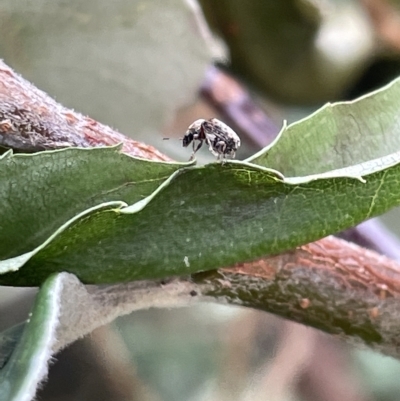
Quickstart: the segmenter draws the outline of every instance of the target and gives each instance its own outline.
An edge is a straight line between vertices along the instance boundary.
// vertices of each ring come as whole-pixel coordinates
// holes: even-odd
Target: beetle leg
[[[203,140],[200,140],[200,142],[197,147],[194,151],[195,154],[200,148],[201,148],[203,144]]]
[[[210,152],[214,155],[214,156],[219,157],[220,153],[215,150],[211,144],[209,147]]]
[[[218,156],[219,154],[215,149],[212,143],[212,142],[208,136],[207,135],[205,140],[208,146],[209,146],[209,150],[214,156]]]
[[[218,161],[219,159],[222,165],[224,165],[225,164],[227,159],[226,158],[226,154],[222,153],[220,153],[218,159]]]
[[[219,154],[225,155],[226,145],[226,143],[222,141],[219,141],[216,145],[216,147],[218,151]]]
[[[203,140],[200,140],[199,144],[197,146],[195,150],[195,141],[193,141],[193,152],[189,160],[190,161],[194,159],[194,156],[197,151],[201,148],[203,144]]]

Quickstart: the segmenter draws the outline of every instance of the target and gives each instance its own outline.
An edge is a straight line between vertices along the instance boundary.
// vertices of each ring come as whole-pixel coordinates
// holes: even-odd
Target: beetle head
[[[202,119],[198,119],[189,126],[182,140],[182,143],[183,147],[187,147],[192,141],[199,138],[202,131],[202,125],[206,120]]]
[[[189,129],[185,134],[182,139],[182,143],[183,147],[187,147],[193,140],[193,131],[192,133]]]

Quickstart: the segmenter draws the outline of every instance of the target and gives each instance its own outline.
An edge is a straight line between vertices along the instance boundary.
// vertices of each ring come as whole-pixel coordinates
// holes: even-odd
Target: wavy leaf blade
[[[288,184],[281,181],[273,174],[254,166],[237,163],[228,163],[224,165],[213,164],[200,168],[191,168],[179,174],[138,213],[125,214],[117,210],[101,211],[90,215],[69,228],[36,255],[17,272],[0,276],[0,284],[29,285],[37,284],[53,272],[64,270],[75,274],[85,283],[96,283],[126,281],[187,274],[211,269],[284,251],[354,225],[368,218],[388,210],[391,206],[400,202],[400,189],[398,185],[400,164],[367,176],[365,184],[353,178],[343,177],[316,180],[297,185]]]

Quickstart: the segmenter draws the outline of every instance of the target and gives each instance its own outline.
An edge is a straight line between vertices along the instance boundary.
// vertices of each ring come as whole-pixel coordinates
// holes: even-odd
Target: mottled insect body
[[[191,143],[193,143],[193,152],[190,158],[192,160],[196,152],[200,149],[204,142],[209,146],[209,149],[213,155],[217,156],[218,160],[228,158],[226,157],[234,158],[237,150],[240,147],[241,143],[239,136],[227,125],[216,118],[209,119],[211,120],[200,119],[191,124],[182,140],[183,147],[187,147]],[[197,147],[196,146],[196,141],[198,142]]]

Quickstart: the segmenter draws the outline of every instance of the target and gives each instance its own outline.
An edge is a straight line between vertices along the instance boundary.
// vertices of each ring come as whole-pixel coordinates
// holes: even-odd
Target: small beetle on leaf
[[[209,146],[209,150],[213,155],[217,156],[218,160],[228,158],[226,157],[234,158],[236,150],[240,147],[241,143],[239,136],[227,125],[216,118],[209,119],[211,120],[200,119],[191,124],[185,134],[182,140],[183,147],[187,147],[191,143],[193,143],[193,152],[189,160],[193,160],[195,153],[200,149],[204,142]],[[196,141],[199,142],[196,148]]]

